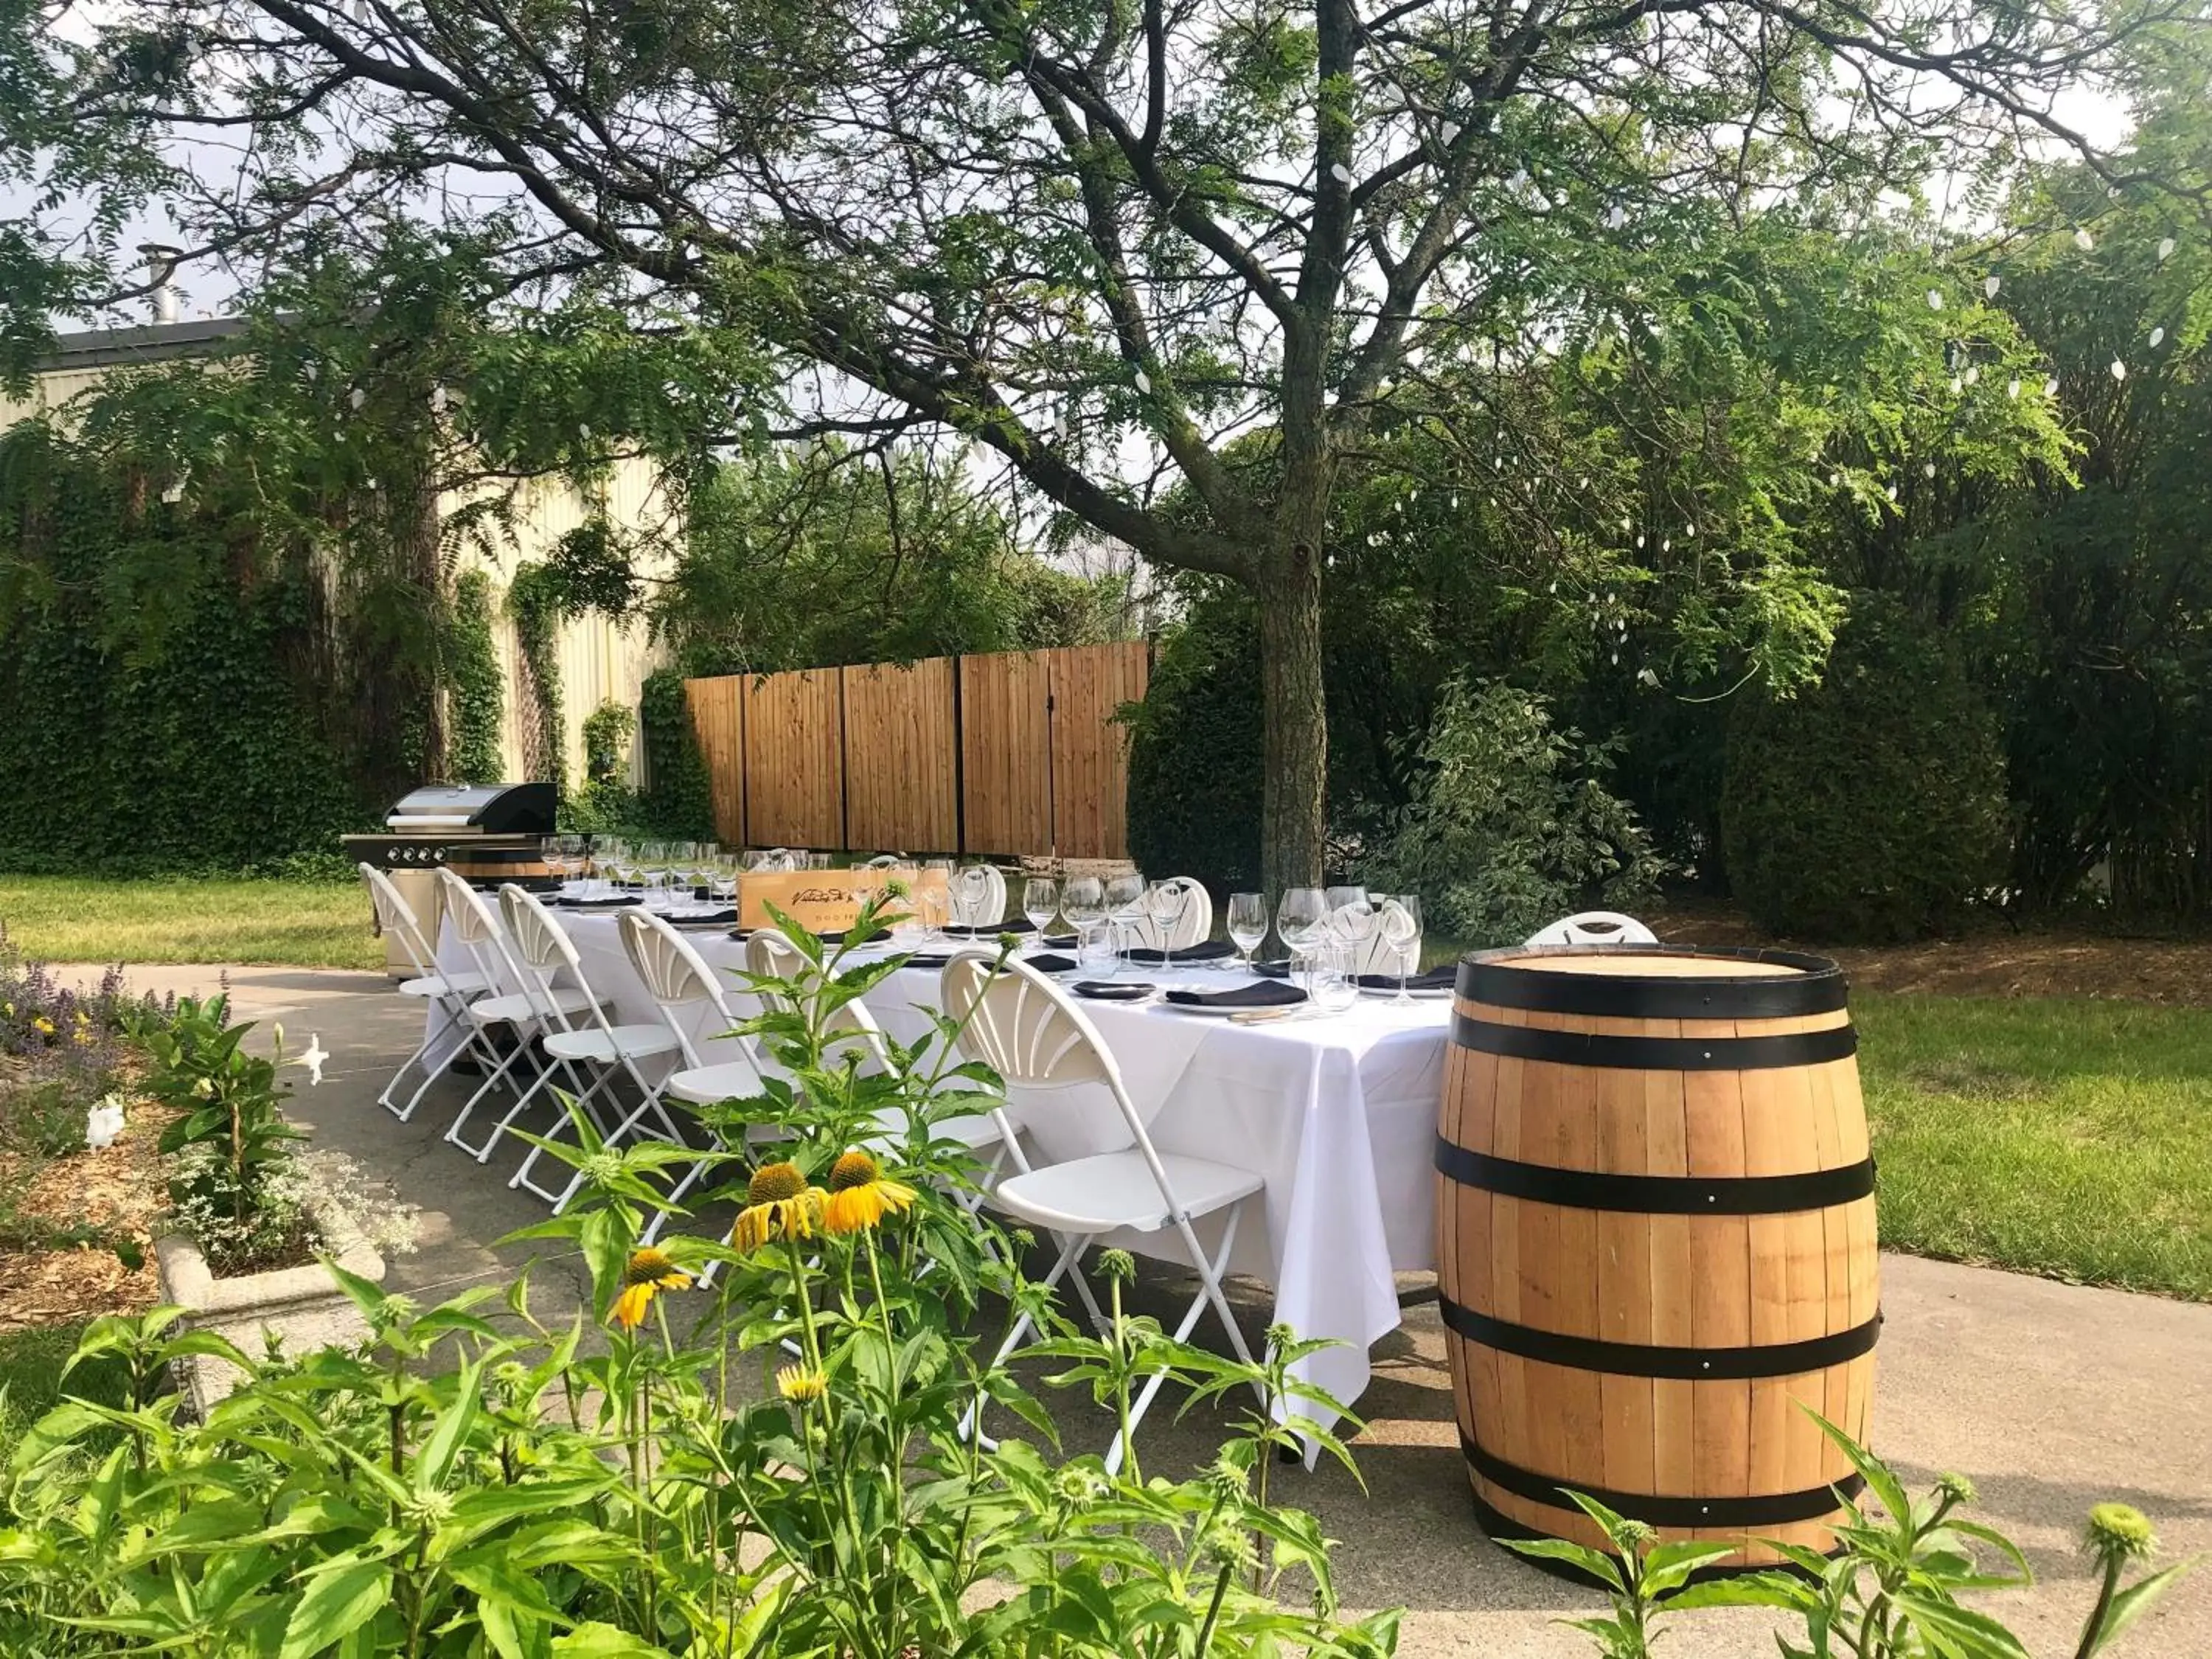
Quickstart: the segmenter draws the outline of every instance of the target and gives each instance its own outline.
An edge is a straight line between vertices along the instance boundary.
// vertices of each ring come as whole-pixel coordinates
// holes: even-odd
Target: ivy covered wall
[[[377,806],[357,799],[314,699],[319,595],[290,561],[272,569],[134,482],[63,465],[36,428],[0,441],[0,867],[26,870],[100,867],[118,871],[268,866],[303,850],[335,851],[335,836],[372,822]],[[165,591],[149,596],[125,577],[151,564],[138,543],[162,538]],[[141,625],[149,602],[164,607],[162,626],[152,635]]]

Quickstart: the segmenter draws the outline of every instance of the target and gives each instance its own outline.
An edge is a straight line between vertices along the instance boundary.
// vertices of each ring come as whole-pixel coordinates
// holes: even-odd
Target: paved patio
[[[2087,1507],[2108,1498],[2135,1503],[2157,1524],[2169,1558],[2212,1550],[2212,1309],[1892,1255],[1883,1258],[1886,1326],[1875,1418],[1879,1446],[1918,1486],[1947,1468],[1969,1475],[1982,1491],[1982,1518],[2008,1532],[2030,1555],[2039,1580],[2032,1589],[1986,1599],[2038,1655],[2068,1655],[2094,1591],[2075,1541]],[[1349,1606],[1407,1607],[1401,1651],[1410,1656],[1580,1656],[1589,1645],[1554,1621],[1590,1611],[1595,1600],[1488,1545],[1473,1526],[1456,1442],[1440,1329],[1432,1304],[1415,1304],[1403,1328],[1378,1350],[1376,1382],[1359,1406],[1370,1425],[1356,1443],[1366,1492],[1336,1468],[1287,1481],[1286,1496],[1316,1511],[1334,1539],[1339,1587]],[[471,1282],[501,1283],[533,1252],[489,1242],[544,1215],[541,1205],[506,1188],[507,1153],[481,1168],[439,1139],[453,1104],[434,1093],[413,1124],[400,1125],[373,1103],[381,1081],[421,1034],[421,1007],[392,994],[380,975],[273,969],[228,969],[239,1015],[284,1022],[294,1053],[314,1033],[331,1055],[320,1089],[301,1088],[294,1109],[322,1143],[348,1152],[424,1209],[421,1249],[393,1264],[393,1287],[435,1297]],[[2119,1650],[2145,1656],[2212,1654],[2212,1565],[2175,1591]],[[1685,1659],[1733,1659],[1775,1651],[1768,1622],[1755,1613],[1698,1614],[1672,1642]],[[1147,1459],[1197,1464],[1213,1449],[1204,1413],[1176,1424],[1164,1412],[1145,1425]],[[533,1276],[544,1311],[573,1307],[580,1285],[573,1264],[548,1260]],[[145,968],[131,975],[138,989],[213,990],[219,969]],[[1054,1401],[1071,1444],[1103,1443],[1107,1426],[1085,1406]],[[1266,1308],[1250,1304],[1255,1329]]]

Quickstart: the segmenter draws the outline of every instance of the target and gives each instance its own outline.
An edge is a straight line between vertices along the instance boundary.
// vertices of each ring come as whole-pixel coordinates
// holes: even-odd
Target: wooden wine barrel
[[[1842,973],[1832,961],[1790,952],[1611,945],[1504,950],[1469,956],[1461,964],[1436,1151],[1440,1294],[1461,1434],[1481,1523],[1494,1536],[1552,1535],[1601,1547],[1599,1530],[1559,1490],[1571,1486],[1674,1538],[1737,1542],[1724,1568],[1774,1562],[1750,1537],[1830,1549],[1838,1499],[1861,1483],[1801,1403],[1865,1443],[1879,1322],[1874,1176]]]

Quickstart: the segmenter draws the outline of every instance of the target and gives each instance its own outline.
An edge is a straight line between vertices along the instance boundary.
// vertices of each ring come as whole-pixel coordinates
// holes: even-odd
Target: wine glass
[[[1334,912],[1349,906],[1366,906],[1369,902],[1368,894],[1363,885],[1339,885],[1326,888],[1326,902],[1330,911]]]
[[[1418,971],[1423,925],[1419,895],[1407,894],[1386,897],[1377,921],[1382,940],[1395,951],[1399,974],[1399,989],[1395,1001],[1405,1005],[1413,1002],[1407,985],[1410,976]]]
[[[960,921],[972,928],[994,924],[1002,918],[987,915],[992,886],[991,872],[984,866],[969,866],[959,871],[957,877],[957,902],[955,907]]]
[[[1228,934],[1240,952],[1240,967],[1248,973],[1253,969],[1252,953],[1264,940],[1269,927],[1265,894],[1255,892],[1232,893],[1229,902],[1226,921]]]
[[[1170,882],[1153,883],[1145,896],[1145,909],[1151,921],[1164,963],[1173,960],[1176,927],[1182,917],[1188,897],[1183,887]]]
[[[1108,915],[1103,884],[1095,875],[1072,878],[1065,884],[1061,907],[1069,922],[1077,931],[1079,957],[1091,929],[1101,924]]]
[[[646,842],[639,844],[635,852],[635,877],[649,905],[665,878],[668,857],[668,844],[664,842]]]
[[[1322,931],[1328,914],[1326,896],[1322,889],[1310,887],[1287,888],[1277,905],[1276,930],[1292,955],[1293,973]]]
[[[734,902],[739,878],[738,860],[729,852],[718,852],[714,860],[708,884],[709,895],[718,906],[729,905]]]
[[[586,849],[587,838],[580,834],[563,834],[556,838],[559,862],[556,870],[563,877],[563,888],[577,884],[586,869]]]
[[[1039,945],[1059,908],[1059,884],[1051,877],[1032,876],[1025,880],[1023,891],[1023,913],[1034,927]]]
[[[1111,875],[1105,884],[1105,902],[1109,915],[1117,927],[1121,942],[1122,966],[1132,966],[1128,953],[1133,940],[1135,926],[1146,915],[1145,899],[1149,887],[1142,872],[1133,870]]]
[[[1329,889],[1331,905],[1328,931],[1332,941],[1342,946],[1349,973],[1355,976],[1367,969],[1369,955],[1376,932],[1376,915],[1363,888]],[[1346,896],[1341,902],[1336,902],[1339,894]]]
[[[562,836],[549,835],[539,838],[540,861],[555,879],[555,888],[556,891],[564,884],[565,862],[561,845]]]

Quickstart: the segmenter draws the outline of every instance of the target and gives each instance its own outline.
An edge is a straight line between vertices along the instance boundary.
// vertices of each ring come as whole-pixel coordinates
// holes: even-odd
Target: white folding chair
[[[432,1083],[471,1048],[475,1033],[464,1017],[468,1002],[489,990],[489,981],[482,973],[460,969],[441,974],[434,953],[411,906],[387,875],[370,863],[362,862],[357,866],[369,893],[381,934],[398,942],[416,974],[398,987],[401,994],[426,1000],[433,1018],[422,1043],[395,1070],[377,1100],[403,1122],[409,1120]],[[393,1093],[410,1070],[421,1065],[422,1079],[403,1106],[394,1103]],[[428,1056],[450,1039],[456,1039],[440,1060],[432,1064]]]
[[[1068,1276],[1094,1322],[1104,1321],[1079,1263],[1083,1249],[1100,1237],[1119,1231],[1176,1233],[1202,1285],[1173,1334],[1186,1341],[1209,1304],[1215,1310],[1237,1356],[1249,1364],[1252,1357],[1221,1285],[1246,1203],[1264,1189],[1263,1177],[1255,1171],[1156,1149],[1123,1084],[1118,1066],[1091,1023],[1051,980],[1016,960],[998,964],[993,953],[971,951],[954,954],[940,975],[940,1002],[946,1014],[963,1022],[960,1051],[996,1070],[1030,1122],[1041,1125],[1046,1110],[1077,1111],[1067,1094],[1086,1087],[1107,1091],[1118,1109],[1127,1141],[1123,1148],[1040,1165],[999,1181],[989,1196],[994,1206],[1054,1237],[1062,1246],[1043,1287]],[[1200,1243],[1194,1223],[1218,1213],[1224,1218],[1218,1250],[1210,1256]],[[1164,1370],[1151,1378],[1131,1407],[1131,1434],[1166,1378]],[[1025,1314],[1018,1318],[999,1354],[1001,1361],[1017,1347],[1032,1322]],[[1105,1459],[1109,1470],[1119,1468],[1123,1444],[1118,1434]]]
[[[976,863],[955,871],[950,884],[950,919],[955,925],[970,927],[994,925],[1005,919],[1007,896],[1005,876],[995,866]]]
[[[1181,951],[1204,942],[1211,937],[1212,923],[1212,901],[1203,884],[1186,876],[1165,879],[1158,885],[1176,894],[1179,907],[1164,920],[1148,909],[1130,927],[1137,948],[1161,951]]]
[[[542,1043],[550,1060],[571,1067],[580,1063],[596,1069],[598,1075],[576,1100],[577,1107],[601,1121],[592,1103],[618,1076],[627,1074],[639,1091],[641,1102],[602,1135],[605,1145],[615,1146],[639,1132],[647,1118],[658,1120],[659,1138],[685,1146],[681,1131],[660,1103],[662,1084],[647,1079],[638,1062],[680,1054],[680,1044],[664,1023],[616,1024],[608,1019],[605,999],[592,992],[574,941],[541,899],[511,883],[500,890],[502,910],[520,966],[536,988],[550,996],[556,975],[564,970],[586,995],[585,1024],[557,1011]],[[574,1171],[557,1191],[539,1187],[530,1177],[545,1147],[534,1145],[507,1184],[546,1198],[558,1215],[583,1183],[582,1171]],[[526,1106],[532,1086],[501,1121],[501,1130]],[[552,1127],[543,1139],[558,1141],[570,1127],[565,1120]]]
[[[761,1095],[763,1062],[750,1038],[731,1033],[739,1018],[731,1008],[714,973],[692,943],[662,917],[639,908],[623,911],[617,924],[625,951],[678,1044],[682,1065],[661,1085],[662,1097],[698,1105]],[[720,1020],[719,1034],[711,1040],[733,1047],[737,1058],[717,1061],[704,1060],[685,1023],[702,1005],[710,1007]],[[695,1165],[669,1193],[670,1203],[678,1203],[710,1166],[703,1162]],[[669,1218],[664,1211],[649,1224],[642,1241],[650,1243],[658,1239]]]
[[[480,1102],[502,1082],[518,1092],[517,1112],[551,1069],[537,1057],[535,1040],[556,1021],[580,1012],[589,1004],[589,993],[569,986],[547,991],[536,986],[516,962],[498,915],[481,893],[450,869],[440,869],[438,876],[445,915],[493,994],[471,1001],[464,1012],[479,1052],[491,1060],[486,1076],[449,1125],[443,1138],[483,1163],[514,1112],[511,1111],[480,1148],[464,1138],[463,1129]],[[504,1024],[514,1029],[515,1046],[502,1056],[494,1051],[488,1035],[491,1026]],[[530,1075],[527,1086],[517,1080],[519,1066]]]
[[[1016,1120],[1002,1108],[992,1111],[941,1119],[932,1127],[933,1134],[957,1141],[986,1166],[982,1183],[988,1187],[1009,1160],[1021,1170],[1030,1167],[1018,1141]],[[857,1041],[866,1047],[867,1060],[881,1070],[889,1065],[880,1026],[863,1000],[855,997],[832,1014],[825,1036],[834,1042],[842,1040]],[[780,933],[766,929],[754,933],[746,942],[745,963],[749,974],[792,981],[806,963],[799,951]],[[905,1137],[908,1126],[903,1112],[892,1108],[878,1114],[876,1149],[894,1146]],[[755,996],[771,1012],[787,1012],[790,1006],[770,992],[756,991]],[[960,1194],[958,1200],[973,1212],[983,1202],[979,1194]],[[763,1059],[764,1068],[772,1073],[778,1070],[772,1060]]]
[[[1621,913],[1595,911],[1571,915],[1543,927],[1523,942],[1526,946],[1587,944],[1650,944],[1658,942],[1650,928],[1636,919]]]

